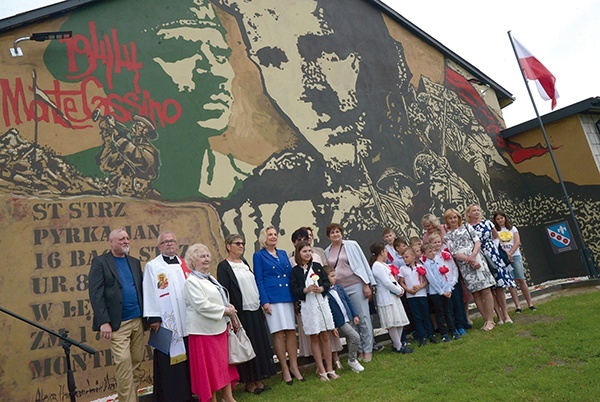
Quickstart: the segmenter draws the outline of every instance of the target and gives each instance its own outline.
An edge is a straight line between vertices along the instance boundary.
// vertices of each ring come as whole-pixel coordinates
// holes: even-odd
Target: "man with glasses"
[[[171,232],[162,232],[158,238],[158,249],[161,254],[146,264],[144,271],[143,285],[144,297],[144,315],[147,319],[151,331],[157,332],[166,329],[172,331],[172,337],[169,354],[154,348],[154,382],[153,397],[154,401],[183,402],[192,400],[188,359],[187,355],[186,316],[186,307],[183,292],[183,287],[186,279],[190,272],[184,260],[177,255],[178,246],[176,236]]]
[[[115,362],[115,375],[117,383],[118,400],[122,402],[136,402],[140,375],[140,364],[143,358],[144,342],[144,331],[142,319],[143,300],[142,295],[142,276],[140,260],[128,255],[130,250],[130,238],[125,228],[119,228],[111,231],[109,235],[110,251],[96,257],[92,261],[89,276],[89,295],[94,315],[92,329],[100,332],[100,336],[110,342],[111,352]]]

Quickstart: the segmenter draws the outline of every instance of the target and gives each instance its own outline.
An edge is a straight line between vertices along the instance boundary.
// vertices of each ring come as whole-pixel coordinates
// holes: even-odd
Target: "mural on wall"
[[[261,228],[271,223],[279,228],[284,249],[290,233],[299,226],[312,225],[323,246],[325,226],[333,221],[343,223],[348,235],[366,247],[381,236],[381,228],[389,226],[405,237],[421,234],[420,219],[423,214],[480,203],[485,210],[506,209],[519,227],[536,227],[566,215],[559,191],[550,179],[519,174],[510,164],[544,155],[542,148],[524,149],[497,137],[502,124],[496,103],[487,104],[462,68],[421,42],[421,53],[430,53],[434,62],[425,69],[409,57],[397,31],[410,35],[366,1],[354,1],[351,6],[323,0],[261,1],[194,0],[166,5],[156,0],[109,0],[79,9],[56,23],[56,29],[73,30],[73,39],[49,42],[39,64],[8,65],[0,81],[2,108],[0,119],[0,188],[4,206],[0,218],[7,229],[1,237],[2,252],[10,256],[13,236],[33,248],[23,248],[15,260],[22,269],[2,273],[0,303],[25,315],[25,303],[38,322],[53,327],[78,327],[78,336],[104,352],[96,357],[78,357],[75,368],[82,399],[91,400],[114,392],[114,380],[108,347],[92,334],[86,283],[91,258],[106,250],[109,228],[127,225],[135,244],[133,255],[147,261],[156,255],[156,237],[161,230],[174,230],[185,246],[200,241],[207,243],[217,259],[223,256],[222,235],[235,232],[254,243]],[[32,334],[15,341],[14,348],[30,355],[27,365],[1,353],[0,360],[18,367],[0,387],[0,395],[18,396],[24,400],[64,399],[62,351],[56,341]],[[574,205],[583,222],[597,225],[598,196],[595,188],[573,185]],[[547,279],[541,268],[530,267],[532,280]],[[10,289],[23,289],[24,299],[7,298]],[[151,362],[146,362],[144,384],[151,384]],[[540,250],[525,249],[531,261]],[[10,323],[13,333],[29,331]],[[584,227],[587,240],[599,237]],[[17,386],[32,380],[30,389]],[[597,255],[599,242],[590,243]]]

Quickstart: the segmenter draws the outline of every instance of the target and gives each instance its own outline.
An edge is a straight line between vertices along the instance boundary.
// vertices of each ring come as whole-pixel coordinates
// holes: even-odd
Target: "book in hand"
[[[157,349],[167,355],[170,355],[170,348],[173,332],[165,327],[160,326],[158,331],[150,330],[150,334],[148,342],[149,345]]]

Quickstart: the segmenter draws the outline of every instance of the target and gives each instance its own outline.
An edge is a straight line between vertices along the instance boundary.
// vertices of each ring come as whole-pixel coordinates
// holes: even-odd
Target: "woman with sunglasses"
[[[237,366],[241,382],[245,384],[245,391],[255,394],[271,389],[261,381],[277,374],[273,360],[273,351],[270,345],[264,315],[261,308],[258,290],[253,272],[250,268],[248,263],[243,257],[245,246],[244,238],[237,234],[231,234],[225,238],[225,246],[228,253],[227,258],[219,263],[217,269],[217,279],[228,291],[231,304],[235,306],[239,319],[249,338],[256,354],[255,358]]]

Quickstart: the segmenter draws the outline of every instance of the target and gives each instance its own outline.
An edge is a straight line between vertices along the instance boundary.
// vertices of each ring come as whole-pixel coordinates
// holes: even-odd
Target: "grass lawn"
[[[559,297],[542,304],[537,303],[538,310],[534,312],[525,309],[522,315],[511,315],[515,323],[498,326],[491,332],[480,331],[481,319],[476,320],[474,327],[462,340],[416,348],[414,354],[404,355],[392,353],[390,344],[381,352],[375,353],[372,363],[364,363],[365,371],[359,374],[351,372],[342,356],[345,369],[337,372],[342,378],[325,383],[318,380],[314,372],[314,365],[302,369],[307,381],[303,383],[295,381],[293,386],[284,385],[280,375],[265,381],[273,389],[258,396],[244,392],[242,383],[235,388],[234,396],[239,401],[329,401],[333,400],[370,401],[465,401],[469,400],[492,401],[600,401],[600,291],[591,292]]]

